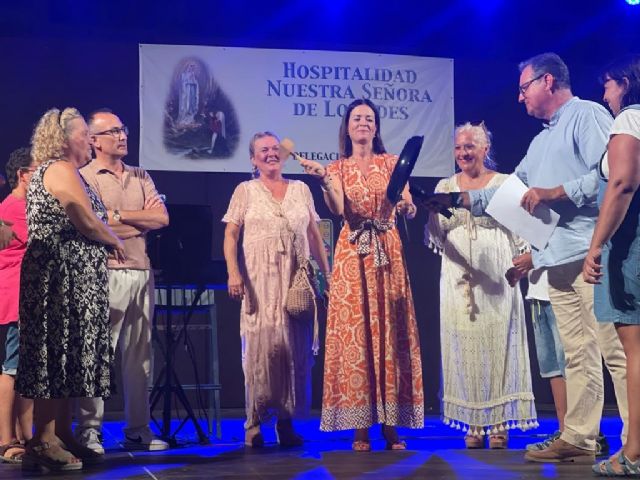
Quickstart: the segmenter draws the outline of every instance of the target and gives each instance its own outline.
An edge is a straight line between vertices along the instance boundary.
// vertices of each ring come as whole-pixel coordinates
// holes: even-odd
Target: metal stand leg
[[[217,311],[214,304],[212,309],[210,305],[209,311],[211,330],[211,356],[212,368],[210,374],[210,384],[214,387],[209,390],[210,433],[212,433],[214,421],[215,421],[215,429],[216,437],[219,441],[222,437],[221,426],[220,399],[220,391],[221,389],[219,375],[219,360],[218,345],[217,322]]]
[[[173,303],[171,286],[166,286],[167,297],[166,306],[165,345],[164,343],[165,364],[153,388],[150,396],[152,412],[158,401],[162,398],[163,402],[161,437],[173,445],[177,444],[176,435],[188,420],[192,421],[200,443],[208,443],[208,438],[196,418],[188,400],[174,370],[174,347],[175,341],[173,333],[172,317]],[[173,433],[171,433],[171,412],[172,398],[174,394],[186,412],[186,417]],[[197,295],[194,304],[194,306],[201,296]],[[155,423],[158,422],[152,417]]]

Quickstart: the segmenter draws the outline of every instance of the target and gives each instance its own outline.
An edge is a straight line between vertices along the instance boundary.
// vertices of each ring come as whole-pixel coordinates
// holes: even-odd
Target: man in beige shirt
[[[148,392],[151,366],[151,326],[154,304],[154,280],[146,250],[146,232],[164,227],[170,222],[167,211],[148,173],[141,168],[127,165],[121,160],[127,155],[127,138],[128,130],[117,116],[105,109],[92,113],[88,120],[95,159],[79,171],[88,184],[97,192],[108,211],[108,224],[124,243],[127,258],[122,264],[109,257],[110,318],[112,329],[112,346],[120,350],[125,407],[124,447],[131,450],[164,450],[169,447],[167,443],[155,437],[149,427],[150,411]],[[79,399],[79,415],[76,435],[84,445],[100,453],[104,453],[100,434],[104,412],[104,404],[101,398]]]

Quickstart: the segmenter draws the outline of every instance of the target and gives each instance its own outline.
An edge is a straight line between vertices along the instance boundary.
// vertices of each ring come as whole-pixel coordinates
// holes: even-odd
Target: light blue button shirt
[[[565,264],[584,258],[589,247],[598,213],[597,201],[598,185],[597,164],[605,151],[609,132],[613,119],[604,107],[596,103],[573,97],[558,109],[544,128],[532,141],[525,156],[513,172],[529,187],[552,188],[562,184],[569,199],[553,203],[550,207],[560,215],[560,219],[545,248],[541,250],[533,249],[532,257],[535,268]],[[498,187],[489,189],[469,191],[472,215],[483,215],[488,203]]]

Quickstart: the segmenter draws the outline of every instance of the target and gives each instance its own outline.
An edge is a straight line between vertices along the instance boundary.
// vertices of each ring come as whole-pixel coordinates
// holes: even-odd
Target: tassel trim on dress
[[[498,434],[508,430],[517,429],[524,431],[536,428],[540,425],[535,418],[522,420],[511,420],[504,422],[498,426],[490,426],[486,427],[472,426],[460,421],[446,417],[442,417],[442,420],[445,425],[448,425],[452,428],[476,436],[481,436],[485,435]]]

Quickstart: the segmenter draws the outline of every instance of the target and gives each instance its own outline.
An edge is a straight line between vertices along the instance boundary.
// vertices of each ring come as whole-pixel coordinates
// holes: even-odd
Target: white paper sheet
[[[506,228],[523,238],[536,248],[542,250],[547,244],[549,239],[559,220],[559,214],[554,211],[547,205],[542,203],[536,207],[533,215],[529,214],[520,204],[522,197],[529,188],[513,173],[496,191],[485,211]]]

